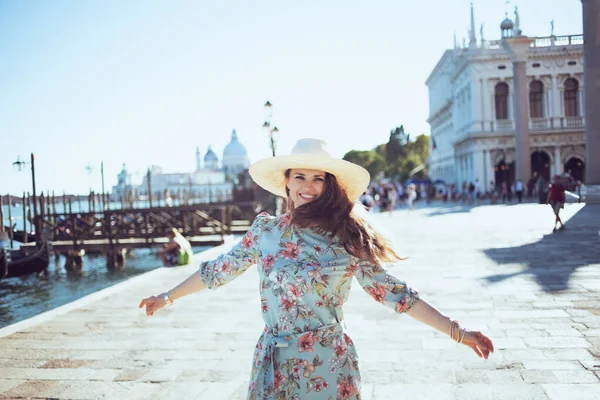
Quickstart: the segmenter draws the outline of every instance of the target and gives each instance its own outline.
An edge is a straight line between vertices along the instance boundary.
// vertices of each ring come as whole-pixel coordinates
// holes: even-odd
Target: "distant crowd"
[[[541,204],[545,203],[552,184],[540,176],[531,179],[526,184],[521,180],[510,182],[505,181],[496,184],[491,180],[486,190],[477,178],[474,182],[464,182],[460,185],[454,184],[447,184],[441,181],[431,182],[410,181],[405,184],[389,179],[382,180],[371,184],[366,192],[361,196],[359,201],[370,211],[377,212],[388,212],[402,208],[414,209],[416,202],[424,201],[428,204],[435,200],[471,205],[483,203],[490,204],[530,201],[535,201]],[[555,177],[564,189],[576,192],[580,182],[575,182],[569,175]]]

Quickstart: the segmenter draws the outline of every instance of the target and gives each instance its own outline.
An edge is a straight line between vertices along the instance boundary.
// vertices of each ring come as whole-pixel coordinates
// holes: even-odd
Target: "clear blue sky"
[[[469,26],[469,0],[407,1],[403,0],[253,1],[240,0],[206,1],[84,1],[0,0],[0,160],[0,193],[30,191],[30,174],[13,172],[12,161],[35,152],[38,190],[77,192],[100,188],[100,160],[104,161],[107,187],[113,185],[123,162],[137,181],[150,164],[160,165],[168,172],[186,172],[194,169],[196,145],[204,153],[210,143],[220,157],[234,127],[253,161],[270,155],[270,147],[261,126],[265,118],[263,103],[268,98],[274,105],[274,122],[281,130],[278,153],[287,153],[300,137],[320,137],[329,142],[332,152],[339,157],[351,149],[365,150],[387,141],[390,129],[402,123],[411,134],[428,133],[428,94],[424,82],[445,49],[452,47],[455,30],[460,43]],[[513,19],[514,4],[519,6],[523,34],[531,36],[548,36],[553,18],[557,35],[582,33],[580,0],[522,0],[506,5],[504,0],[474,0],[478,36],[480,23],[485,22],[485,39],[498,39],[505,9]],[[96,167],[89,175],[85,168],[89,162]]]

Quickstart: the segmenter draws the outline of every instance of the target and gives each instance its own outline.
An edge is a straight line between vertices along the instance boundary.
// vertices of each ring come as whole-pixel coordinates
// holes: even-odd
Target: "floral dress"
[[[407,311],[418,299],[417,292],[398,279],[390,275],[380,266],[349,255],[340,242],[309,228],[296,228],[290,225],[290,215],[286,214],[276,218],[263,213],[256,217],[251,228],[231,250],[212,261],[202,262],[198,273],[211,290],[223,285],[239,276],[251,266],[257,263],[260,279],[261,307],[265,328],[256,346],[253,359],[247,400],[295,400],[308,399],[339,400],[360,399],[360,373],[357,353],[352,341],[344,331],[342,306],[348,298],[353,276],[371,297],[399,313]]]

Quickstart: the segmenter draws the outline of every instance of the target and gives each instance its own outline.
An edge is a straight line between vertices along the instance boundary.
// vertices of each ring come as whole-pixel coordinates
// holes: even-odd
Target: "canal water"
[[[34,275],[12,278],[7,278],[0,280],[0,328],[4,327],[68,303],[87,295],[161,266],[161,262],[157,255],[158,249],[135,249],[127,255],[125,265],[118,269],[107,269],[105,256],[100,254],[84,255],[83,266],[80,271],[68,271],[64,268],[65,262],[64,255],[57,258],[51,256],[48,274],[42,277]],[[208,247],[193,247],[195,254],[208,249]]]

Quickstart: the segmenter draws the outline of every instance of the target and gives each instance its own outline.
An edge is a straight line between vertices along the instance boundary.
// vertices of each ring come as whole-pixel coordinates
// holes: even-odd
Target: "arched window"
[[[504,82],[500,82],[495,87],[495,108],[496,120],[504,120],[509,119],[508,114],[508,102],[509,86]]]
[[[578,96],[578,82],[575,78],[570,78],[565,81],[564,86],[564,99],[565,117],[572,117],[579,116],[577,96]]]
[[[544,118],[543,105],[543,100],[544,86],[542,82],[537,80],[531,82],[530,87],[529,93],[530,111],[530,118]]]

